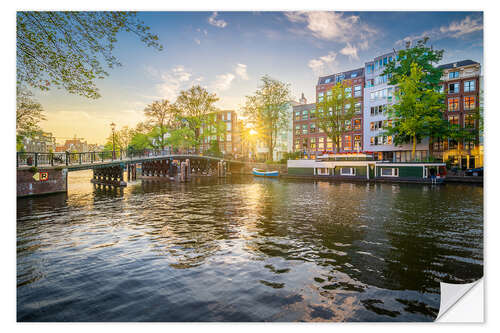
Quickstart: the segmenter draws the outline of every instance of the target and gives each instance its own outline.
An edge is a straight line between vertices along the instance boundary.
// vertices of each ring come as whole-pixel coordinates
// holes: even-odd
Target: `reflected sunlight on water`
[[[446,185],[442,186],[314,182],[236,177],[225,179],[197,179],[191,183],[133,182],[123,190],[107,191],[97,190],[89,183],[90,171],[70,173],[69,193],[18,200],[17,233],[17,314],[20,321],[432,321],[439,310],[439,282],[466,283],[481,277],[483,269],[483,187],[468,185]]]

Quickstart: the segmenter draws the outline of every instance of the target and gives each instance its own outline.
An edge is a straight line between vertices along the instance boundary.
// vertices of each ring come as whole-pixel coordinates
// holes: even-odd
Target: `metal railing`
[[[163,156],[171,154],[171,150],[153,150],[149,149],[143,150],[132,150],[127,150],[104,151],[98,152],[57,152],[53,153],[37,152],[17,152],[16,161],[16,167],[32,166],[36,167],[41,166],[64,166],[88,164],[111,162],[116,161],[137,159],[158,156]]]

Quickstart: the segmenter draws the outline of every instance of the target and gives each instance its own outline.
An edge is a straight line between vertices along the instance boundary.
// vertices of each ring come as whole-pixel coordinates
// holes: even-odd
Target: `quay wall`
[[[239,171],[240,172],[234,172],[232,173],[244,174],[248,174],[248,175],[252,174],[252,169],[255,168],[267,171],[273,171],[278,170],[280,175],[286,174],[288,173],[286,164],[275,164],[259,163],[245,162],[241,167]]]
[[[17,197],[22,197],[55,193],[67,192],[67,180],[68,170],[65,168],[52,167],[40,168],[32,168],[21,168],[17,170]]]

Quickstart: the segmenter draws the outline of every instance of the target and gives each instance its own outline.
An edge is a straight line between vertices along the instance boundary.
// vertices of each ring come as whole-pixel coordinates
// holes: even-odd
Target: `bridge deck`
[[[68,171],[74,171],[85,170],[108,167],[118,165],[123,165],[140,163],[149,161],[171,159],[175,160],[196,159],[202,159],[218,161],[225,161],[229,163],[243,163],[243,162],[208,156],[196,155],[188,155],[175,154],[171,155],[146,156],[118,159],[108,159],[103,161],[85,162],[87,163],[72,162],[67,164],[63,163],[59,163],[52,165],[49,163],[38,163],[37,168],[46,168],[50,169],[55,168],[59,169],[62,168],[68,169]],[[17,167],[17,170],[30,170],[33,166],[21,166]]]

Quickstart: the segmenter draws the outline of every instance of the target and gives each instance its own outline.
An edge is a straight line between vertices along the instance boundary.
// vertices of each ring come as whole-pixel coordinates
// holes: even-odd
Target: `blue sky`
[[[96,82],[103,97],[97,100],[90,100],[58,90],[36,94],[46,111],[48,120],[41,125],[47,131],[52,131],[59,141],[74,135],[85,138],[90,142],[103,143],[109,134],[109,123],[114,122],[119,126],[133,126],[143,119],[142,111],[146,105],[154,100],[164,98],[174,101],[177,92],[198,83],[220,97],[219,108],[238,110],[245,100],[245,96],[253,93],[258,87],[260,77],[266,74],[290,84],[293,97],[297,100],[303,91],[309,101],[314,102],[314,89],[318,76],[363,67],[364,62],[380,54],[403,47],[404,41],[429,36],[431,44],[436,48],[445,50],[443,63],[467,59],[483,62],[483,16],[480,12],[194,12],[143,12],[138,15],[159,37],[165,49],[160,51],[145,47],[134,35],[120,34],[115,53],[123,66],[109,71],[110,77]]]

